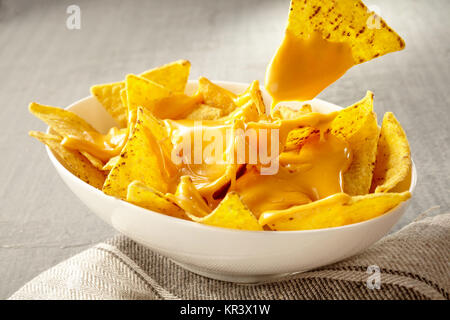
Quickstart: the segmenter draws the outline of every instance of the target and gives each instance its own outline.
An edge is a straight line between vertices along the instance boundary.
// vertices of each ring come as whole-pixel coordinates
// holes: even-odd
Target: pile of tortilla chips
[[[189,61],[179,60],[137,75],[128,75],[124,81],[92,86],[91,93],[118,123],[106,135],[99,132],[83,119],[68,110],[31,103],[29,111],[49,125],[51,130],[47,133],[31,131],[30,135],[45,143],[65,168],[82,180],[109,195],[162,214],[207,225],[244,230],[303,230],[335,227],[362,221],[382,215],[410,197],[411,165],[410,148],[404,131],[392,113],[386,113],[380,128],[373,110],[373,95],[370,91],[362,100],[340,111],[325,132],[346,142],[352,153],[352,162],[342,176],[343,191],[312,202],[292,205],[288,208],[255,213],[251,211],[234,187],[245,171],[251,169],[247,164],[226,166],[223,170],[230,179],[219,178],[212,184],[214,188],[208,197],[200,193],[194,177],[181,174],[179,166],[171,161],[171,153],[174,147],[167,121],[184,120],[219,121],[240,125],[244,123],[260,123],[268,125],[307,116],[315,111],[308,103],[296,111],[283,105],[267,114],[258,81],[254,81],[243,93],[233,93],[203,77],[199,78],[197,91],[192,96],[185,93],[190,67]],[[365,7],[356,5],[361,1],[343,1],[351,6],[351,17],[341,14],[345,7],[329,5],[334,2],[315,0],[312,6],[297,5],[293,0],[290,18],[289,28],[302,29],[304,33],[319,30],[339,42],[336,32],[345,29],[345,41],[350,41],[356,57],[362,62],[404,46],[383,22],[381,29],[368,31],[358,26],[370,16]],[[281,153],[297,152],[323,135],[324,128],[308,126],[292,129],[281,144]],[[339,28],[332,28],[334,15],[339,21]]]

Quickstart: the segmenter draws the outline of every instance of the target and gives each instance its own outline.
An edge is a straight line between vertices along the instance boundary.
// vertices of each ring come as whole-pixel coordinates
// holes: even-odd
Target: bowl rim
[[[64,167],[57,159],[49,147],[46,145],[47,154],[54,166],[61,171],[65,173],[69,177],[82,185],[99,196],[104,197],[109,200],[118,201],[121,205],[130,206],[135,210],[142,211],[143,214],[152,214],[161,219],[184,225],[187,227],[197,228],[207,231],[221,231],[226,233],[253,234],[257,235],[266,234],[274,236],[277,235],[285,235],[308,234],[340,230],[357,227],[362,225],[371,223],[393,213],[410,200],[414,192],[417,181],[417,173],[415,163],[411,157],[411,183],[408,191],[412,194],[410,198],[382,214],[373,218],[359,222],[336,227],[330,227],[318,229],[304,230],[275,231],[269,232],[265,230],[260,231],[242,230],[206,225],[199,223],[174,217],[138,206],[131,203],[106,194],[91,185],[80,179]],[[248,83],[228,81],[210,80],[219,85],[248,86]],[[92,94],[72,103],[64,109],[69,110],[77,105],[95,98]],[[310,101],[318,101],[333,104],[318,98],[316,98]],[[189,80],[188,83],[196,83],[198,80]],[[50,133],[51,128],[47,127],[46,133]],[[342,107],[336,105],[336,107],[343,109]],[[306,103],[307,101],[301,102]]]

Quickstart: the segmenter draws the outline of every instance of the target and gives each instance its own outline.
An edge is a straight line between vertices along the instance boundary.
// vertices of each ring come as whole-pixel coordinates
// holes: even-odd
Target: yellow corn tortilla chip
[[[259,224],[257,219],[247,207],[243,203],[237,193],[230,191],[213,212],[203,218],[199,218],[195,216],[190,216],[193,221],[207,225],[225,228],[256,231],[263,231],[263,228]]]
[[[121,102],[124,107],[126,113],[128,110],[128,100],[126,88],[123,88],[120,92],[120,96]],[[127,118],[126,121],[128,120]]]
[[[411,157],[409,144],[405,132],[395,117],[392,112],[386,112],[384,116],[381,128],[376,160],[372,184],[371,191],[377,192],[387,192],[395,188],[400,183],[406,179],[410,179],[411,165]],[[406,183],[405,187],[409,189],[409,184]]]
[[[360,222],[374,218],[383,214],[410,198],[411,194],[408,191],[403,193],[387,193],[369,194],[361,196],[350,196],[344,193],[339,193],[323,199],[307,204],[293,207],[288,209],[269,212],[264,212],[260,217],[258,222],[262,225],[267,225],[273,230],[287,231],[292,230],[306,230],[336,227]]]
[[[172,93],[169,89],[149,80],[142,77],[130,74],[126,78],[126,84],[128,107],[128,111],[132,111],[140,107],[146,108],[147,110],[151,111],[155,105],[157,101],[170,96]]]
[[[198,89],[199,93],[203,96],[204,103],[213,107],[223,109],[223,114],[225,115],[231,112],[236,108],[236,104],[234,102],[236,95],[225,89],[213,83],[204,77],[200,77],[198,81],[199,85]]]
[[[307,38],[315,32],[320,32],[323,38],[333,42],[344,42],[350,45],[352,53],[355,63],[362,63],[391,52],[402,50],[405,44],[402,38],[389,27],[383,19],[372,12],[359,0],[292,0],[291,4],[287,30],[291,31],[297,36],[303,38]]]
[[[196,94],[192,96],[189,96],[183,93],[175,93],[154,102],[151,109],[152,114],[156,117],[162,119],[184,119],[198,107],[201,103],[203,99],[200,94]]]
[[[182,209],[160,192],[152,188],[147,186],[143,183],[139,181],[134,181],[128,185],[127,196],[126,200],[129,202],[144,208],[161,213],[174,217],[185,219],[189,219]]]
[[[114,83],[111,83],[91,86],[91,93],[102,105],[115,120],[116,120],[120,127],[126,127],[127,123],[127,110],[122,101],[121,96],[121,92],[125,87],[125,82],[118,82]]]
[[[253,81],[249,89],[250,96],[254,103],[260,115],[265,114],[266,110],[266,107],[263,100],[260,88],[259,82],[260,81],[257,80]]]
[[[170,140],[163,136],[164,130],[158,120],[149,114],[145,113],[143,108],[138,108],[136,124],[134,128],[131,136],[128,140],[120,155],[120,159],[110,172],[103,187],[104,193],[123,199],[126,198],[128,185],[135,180],[141,181],[148,186],[163,193],[168,192],[170,174],[168,172],[171,162],[167,160],[167,152],[164,147]]]
[[[348,142],[352,153],[352,161],[350,166],[343,176],[344,184],[344,191],[350,195],[360,195],[369,193],[376,158],[379,130],[376,119],[376,116],[373,111],[373,93],[368,91],[365,97],[360,101],[342,110],[333,121],[331,125],[331,133],[343,139]]]
[[[246,92],[243,93],[239,95],[234,99],[233,100],[237,108],[241,107],[246,104],[250,101],[252,100],[251,97],[250,93],[246,91]],[[249,90],[250,88],[246,89]]]
[[[124,135],[126,129],[111,128],[116,136],[113,137],[101,134],[83,119],[73,112],[64,109],[48,106],[41,105],[33,102],[29,106],[30,112],[40,119],[47,123],[54,132],[63,137],[62,145],[67,148],[80,151],[84,151],[90,154],[82,153],[98,168],[102,167],[101,161],[107,161],[112,156],[117,155],[120,151],[124,142],[126,135]],[[106,144],[97,143],[100,139],[106,137],[111,138],[108,142],[113,143],[107,147]]]
[[[96,157],[85,151],[80,151],[81,154],[96,168],[100,170],[103,170],[104,165],[102,161]]]
[[[308,140],[315,137],[319,137],[320,133],[320,130],[316,128],[310,127],[303,127],[305,128],[301,128],[295,129],[289,132],[284,148],[284,152],[295,150],[299,150],[304,144],[308,142]]]
[[[250,86],[244,93],[240,94],[235,98],[233,100],[237,108],[242,106],[252,99],[250,93],[249,94]]]
[[[184,92],[190,70],[190,62],[185,60],[180,60],[149,70],[141,74],[141,77],[156,83],[174,92]],[[125,81],[91,86],[91,92],[118,123],[122,127],[126,127],[127,123],[127,105],[124,101],[124,97],[122,91],[125,87]]]
[[[204,199],[196,188],[189,176],[182,176],[176,190],[175,194],[173,195],[168,194],[167,197],[173,201],[186,212],[189,216],[203,217],[209,214],[211,210]]]
[[[58,134],[64,137],[73,136],[82,138],[85,132],[98,132],[92,126],[83,119],[74,113],[70,111],[63,109],[55,107],[42,105],[32,102],[29,106],[29,111],[38,118],[45,122],[48,126]]]
[[[310,104],[304,104],[297,110],[294,109],[287,106],[280,106],[275,109],[276,110],[272,112],[272,118],[277,119],[285,120],[286,119],[296,119],[308,113],[312,112],[312,109]]]
[[[145,72],[140,75],[146,79],[159,84],[165,87],[169,90],[173,92],[182,93],[185,91],[185,87],[188,80],[191,65],[189,61],[185,60],[178,60],[150,70]]]
[[[110,171],[116,165],[120,159],[121,158],[119,154],[118,156],[112,157],[102,168],[102,170],[106,171]]]
[[[219,119],[222,115],[223,113],[223,109],[209,106],[210,105],[202,104],[199,106],[186,116],[186,119],[195,120],[215,120]]]
[[[63,147],[61,144],[62,136],[54,135],[34,131],[30,131],[29,135],[36,138],[40,141],[48,146],[62,165],[73,174],[85,182],[101,190],[106,177],[104,173],[93,166],[82,154],[77,151],[71,150]]]
[[[260,114],[257,107],[255,103],[252,99],[248,100],[243,106],[238,107],[233,111],[227,115],[221,118],[221,120],[225,121],[230,120],[241,120],[245,122],[256,122],[260,120]]]

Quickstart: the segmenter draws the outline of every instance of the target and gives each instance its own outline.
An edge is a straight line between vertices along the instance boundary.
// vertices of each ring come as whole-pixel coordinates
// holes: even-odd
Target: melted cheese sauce
[[[266,72],[265,87],[273,99],[272,107],[279,102],[286,101],[301,101],[310,100],[316,96],[324,89],[339,78],[350,68],[355,64],[349,44],[343,43],[336,43],[325,40],[320,33],[313,33],[308,39],[303,39],[294,35],[291,31],[287,30],[283,41],[268,67]]]
[[[309,113],[295,119],[279,120],[272,122],[251,122],[235,121],[231,123],[219,120],[212,120],[199,122],[192,120],[164,120],[174,147],[174,152],[184,160],[177,163],[179,176],[188,176],[203,199],[212,210],[228,191],[234,190],[240,194],[244,202],[256,216],[265,211],[285,209],[295,205],[303,204],[318,200],[343,191],[342,176],[351,163],[351,153],[347,143],[327,132],[337,112],[327,114]],[[253,163],[249,162],[249,148],[256,146],[246,143],[244,164],[239,164],[236,154],[236,137],[232,132],[237,129],[254,129],[258,133],[264,128],[266,134],[274,129],[279,130],[278,141],[279,148],[274,156],[278,158],[280,166],[274,175],[261,175],[260,170],[263,166],[260,161]],[[319,129],[321,133],[304,145],[301,149],[282,153],[288,133],[296,127],[311,126]],[[205,151],[218,141],[224,151],[211,158],[205,157]],[[272,154],[269,136],[268,141],[266,154]],[[188,143],[184,146],[191,152],[184,154],[183,143]],[[246,167],[246,172],[241,176],[237,173]],[[260,136],[257,134],[255,142],[259,142]]]
[[[126,141],[128,134],[127,128],[119,129],[113,126],[105,136],[97,132],[84,132],[81,137],[69,136],[64,138],[61,143],[65,147],[75,150],[85,151],[105,162],[106,162],[113,157],[119,155]]]
[[[243,201],[258,218],[261,213],[266,211],[287,209],[292,206],[304,204],[324,198],[337,193],[343,192],[343,174],[348,168],[352,159],[352,155],[347,143],[330,134],[326,134],[322,137],[318,137],[307,143],[298,151],[280,154],[280,170],[274,175],[262,175],[253,169],[242,176],[236,183],[236,190],[241,196]]]

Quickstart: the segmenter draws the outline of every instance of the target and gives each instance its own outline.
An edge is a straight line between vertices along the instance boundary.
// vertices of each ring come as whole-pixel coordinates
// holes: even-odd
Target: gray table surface
[[[57,175],[42,146],[27,135],[28,129],[45,129],[45,125],[27,112],[27,104],[32,101],[63,107],[89,94],[89,85],[122,79],[126,73],[138,73],[151,67],[182,58],[192,61],[191,79],[203,75],[209,78],[245,82],[255,79],[263,80],[266,65],[282,37],[289,1],[236,1],[81,1],[0,1],[0,298],[6,298],[27,281],[51,266],[116,233],[86,208],[68,189]],[[344,106],[360,99],[368,88],[375,93],[375,107],[380,119],[385,111],[394,111],[408,134],[419,176],[417,188],[408,211],[394,230],[414,219],[419,214],[428,210],[432,214],[448,212],[450,204],[450,116],[449,71],[450,37],[450,1],[446,0],[365,1],[377,6],[390,25],[404,37],[407,45],[404,51],[386,56],[353,68],[341,79],[324,91],[319,97]],[[66,7],[76,3],[81,9],[81,30],[66,29]]]

